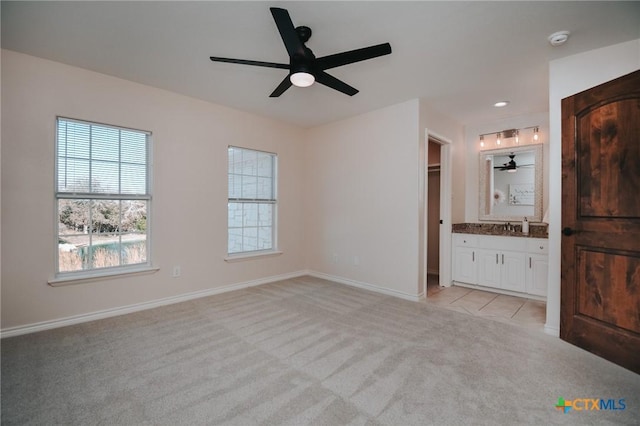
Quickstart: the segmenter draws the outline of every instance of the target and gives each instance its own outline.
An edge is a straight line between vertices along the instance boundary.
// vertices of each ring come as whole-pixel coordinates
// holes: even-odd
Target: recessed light
[[[509,103],[509,101],[499,101],[494,104],[494,107],[498,107],[498,108],[507,106]]]
[[[568,40],[570,33],[569,31],[559,31],[550,35],[548,38],[549,43],[553,46],[559,46],[563,44]]]

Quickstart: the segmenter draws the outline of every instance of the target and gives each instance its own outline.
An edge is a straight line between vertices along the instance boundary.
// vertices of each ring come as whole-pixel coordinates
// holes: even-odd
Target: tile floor
[[[528,328],[543,330],[546,319],[546,306],[545,302],[484,291],[457,286],[447,287],[439,287],[437,275],[428,275],[427,302],[442,307],[471,315],[483,317]]]

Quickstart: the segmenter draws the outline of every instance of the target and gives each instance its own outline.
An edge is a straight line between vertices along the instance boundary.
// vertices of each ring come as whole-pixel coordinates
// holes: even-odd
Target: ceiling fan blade
[[[356,95],[359,91],[351,86],[332,76],[323,71],[318,71],[315,76],[317,82],[327,86],[350,96]]]
[[[389,54],[391,53],[391,47],[389,43],[385,43],[377,45],[345,52],[326,56],[317,59],[316,64],[318,68],[324,70],[352,63],[362,61]]]
[[[273,7],[270,10],[274,19],[289,55],[291,58],[295,55],[305,56],[305,51],[304,46],[297,33],[287,10]]]
[[[290,76],[288,74],[285,78],[270,95],[270,97],[278,97],[284,93],[287,89],[291,87],[292,84],[290,80]]]
[[[274,68],[285,69],[289,69],[289,64],[284,64],[268,62],[248,60],[237,59],[216,57],[211,56],[209,60],[216,62],[222,62],[240,64],[257,66]]]

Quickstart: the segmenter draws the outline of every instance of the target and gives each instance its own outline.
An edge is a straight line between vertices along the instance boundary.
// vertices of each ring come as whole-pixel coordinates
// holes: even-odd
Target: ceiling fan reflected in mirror
[[[500,171],[506,171],[511,173],[515,173],[519,167],[531,167],[535,165],[533,164],[517,165],[515,161],[515,155],[512,151],[508,156],[510,160],[509,162],[505,163],[504,162],[502,166],[495,166],[494,169],[496,169]]]
[[[270,97],[279,97],[292,85],[299,87],[307,87],[317,82],[348,95],[352,96],[356,94],[358,90],[325,72],[329,69],[386,55],[391,53],[390,43],[386,43],[317,58],[305,44],[311,36],[312,32],[310,28],[305,26],[294,27],[288,11],[280,8],[269,8],[272,14],[289,56],[290,62],[286,64],[248,60],[217,57],[211,56],[211,61],[232,63],[282,69],[287,69],[289,73],[270,95]]]

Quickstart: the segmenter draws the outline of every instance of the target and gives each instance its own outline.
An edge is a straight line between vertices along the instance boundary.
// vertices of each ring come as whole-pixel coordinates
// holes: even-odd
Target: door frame
[[[428,176],[428,144],[430,139],[440,145],[440,219],[442,223],[439,228],[439,286],[449,287],[452,283],[451,276],[451,206],[452,202],[451,197],[452,186],[451,157],[452,153],[451,148],[452,140],[437,133],[427,128],[420,146],[420,186],[420,228],[423,234],[420,236],[419,251],[422,255],[419,260],[420,270],[419,276],[421,276],[420,289],[426,299],[427,295],[427,252],[428,230],[428,186],[427,182]]]

